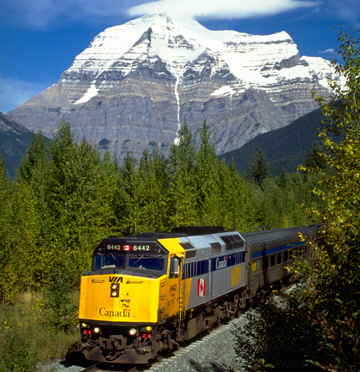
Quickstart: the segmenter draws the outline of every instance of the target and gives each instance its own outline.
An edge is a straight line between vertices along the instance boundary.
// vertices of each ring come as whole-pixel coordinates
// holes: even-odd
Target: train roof
[[[277,229],[271,230],[246,233],[242,234],[247,243],[248,247],[250,247],[254,250],[268,249],[272,247],[277,245],[286,244],[290,242],[297,242],[301,240],[299,234],[304,234],[305,238],[310,237],[315,235],[319,225],[314,225],[310,226],[295,227],[283,229]]]

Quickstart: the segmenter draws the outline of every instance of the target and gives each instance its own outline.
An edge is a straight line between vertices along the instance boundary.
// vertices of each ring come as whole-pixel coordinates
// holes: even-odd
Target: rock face
[[[24,127],[10,119],[4,114],[0,112],[0,158],[4,161],[7,174],[11,177],[15,177],[16,171],[20,164],[23,157],[34,138],[34,134]]]
[[[78,55],[70,68],[63,73],[58,82],[10,113],[10,117],[22,123],[33,131],[40,131],[47,136],[53,136],[60,122],[65,121],[70,122],[75,138],[80,140],[84,138],[102,151],[110,151],[120,160],[128,151],[138,158],[145,149],[160,148],[165,154],[176,139],[181,123],[186,123],[196,135],[206,119],[212,139],[218,154],[238,148],[257,135],[286,125],[317,107],[312,97],[312,90],[326,96],[329,92],[326,78],[335,76],[329,62],[321,58],[300,56],[297,46],[286,32],[263,36],[253,35],[231,31],[210,31],[194,20],[182,21],[174,20],[163,14],[140,17],[122,25],[110,27],[95,37],[90,46]]]

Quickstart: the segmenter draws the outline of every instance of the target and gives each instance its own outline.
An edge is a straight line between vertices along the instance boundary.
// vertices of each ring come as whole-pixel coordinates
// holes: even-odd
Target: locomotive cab
[[[93,255],[92,271],[83,274],[81,279],[79,316],[81,337],[84,347],[82,351],[87,359],[108,362],[120,362],[124,363],[141,362],[141,356],[144,356],[144,364],[151,355],[152,338],[156,332],[155,327],[159,319],[159,311],[160,293],[166,285],[164,281],[168,275],[171,259],[168,252],[158,241],[136,237],[131,238],[111,238],[103,240],[96,248]]]

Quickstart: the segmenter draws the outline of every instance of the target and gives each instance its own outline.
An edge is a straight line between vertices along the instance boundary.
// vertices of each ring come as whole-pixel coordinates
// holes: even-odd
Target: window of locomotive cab
[[[162,257],[155,257],[142,255],[136,256],[130,256],[129,254],[128,264],[128,268],[142,270],[149,270],[163,272],[165,268],[165,259]]]
[[[94,256],[93,261],[93,270],[97,270],[109,268],[125,268],[126,262],[126,257],[124,254],[120,254],[117,252],[112,253],[108,252],[106,253],[98,253]]]
[[[125,270],[135,271],[144,275],[148,274],[152,276],[157,276],[162,274],[166,269],[166,261],[167,257],[159,254],[154,254],[138,252],[130,252],[108,251],[106,252],[100,252],[94,255],[93,262],[93,270],[112,269],[110,268]]]

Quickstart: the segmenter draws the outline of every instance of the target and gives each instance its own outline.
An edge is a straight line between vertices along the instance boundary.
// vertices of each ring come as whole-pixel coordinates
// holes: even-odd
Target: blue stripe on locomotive
[[[288,250],[292,248],[304,246],[306,244],[303,242],[292,242],[292,243],[280,246],[274,247],[273,248],[255,252],[252,255],[252,259],[256,259],[261,257],[268,256],[272,254]]]
[[[229,254],[225,255],[211,258],[210,260],[205,260],[194,262],[184,264],[182,278],[185,279],[205,274],[209,272],[209,261],[211,262],[211,270],[212,272],[243,263],[245,262],[245,252],[237,252],[239,253]],[[226,262],[226,264],[221,264],[222,262]]]

